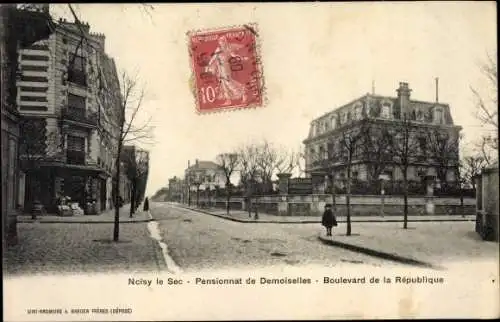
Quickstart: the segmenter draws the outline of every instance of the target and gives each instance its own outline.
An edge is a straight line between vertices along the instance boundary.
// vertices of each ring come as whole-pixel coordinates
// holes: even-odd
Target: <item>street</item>
[[[289,266],[318,265],[325,267],[359,264],[377,266],[400,265],[373,257],[325,245],[318,240],[318,234],[323,232],[323,227],[317,224],[247,224],[230,221],[182,208],[166,203],[153,203],[151,211],[153,218],[158,221],[162,236],[168,247],[170,255],[176,264],[185,272],[227,268],[231,269],[287,265]]]
[[[329,268],[354,267],[408,268],[413,267],[405,260],[394,261],[381,256],[370,256],[364,252],[331,245],[318,239],[326,233],[319,223],[248,223],[233,221],[166,202],[153,202],[149,213],[137,213],[134,217],[135,222],[128,222],[128,212],[124,211],[120,226],[120,239],[118,243],[111,242],[113,228],[112,213],[89,218],[69,218],[64,221],[26,221],[18,223],[19,235],[19,244],[9,249],[4,256],[4,268],[7,273],[18,275],[47,273],[142,272],[189,273],[199,271],[222,270],[226,272],[238,270],[277,268],[301,269],[305,267]],[[456,266],[460,269],[466,261],[496,263],[498,256],[498,243],[483,242],[474,231],[474,221],[458,222],[411,222],[408,229],[402,229],[402,223],[354,222],[352,226],[353,236],[345,236],[345,223],[341,222],[333,231],[333,241],[349,244],[428,263],[445,268]],[[87,223],[78,222],[87,219]],[[96,218],[104,222],[100,224]]]

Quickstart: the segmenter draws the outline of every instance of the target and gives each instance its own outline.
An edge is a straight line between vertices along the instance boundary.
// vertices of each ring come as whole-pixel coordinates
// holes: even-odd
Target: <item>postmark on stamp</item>
[[[252,24],[208,31],[188,32],[190,57],[193,74],[193,88],[198,112],[203,113],[217,112],[221,110],[251,108],[262,106],[263,102],[263,79],[261,61],[258,52],[258,37],[256,26]]]

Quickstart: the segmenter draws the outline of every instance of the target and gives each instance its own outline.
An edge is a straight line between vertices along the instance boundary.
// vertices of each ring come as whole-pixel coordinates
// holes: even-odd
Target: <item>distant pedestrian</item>
[[[123,200],[122,196],[118,196],[118,203],[117,201],[118,205],[118,208],[122,208],[124,204],[124,200]]]
[[[143,210],[145,211],[149,211],[149,202],[147,197],[146,196],[144,203]]]
[[[323,214],[322,221],[322,225],[326,228],[327,236],[332,236],[332,228],[333,226],[337,226],[337,222],[334,214],[332,210],[332,206],[331,204],[327,204],[326,206],[325,204],[325,210]]]

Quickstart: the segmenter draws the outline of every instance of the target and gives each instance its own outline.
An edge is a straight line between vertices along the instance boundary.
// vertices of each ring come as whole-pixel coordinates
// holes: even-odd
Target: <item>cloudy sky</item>
[[[439,100],[450,104],[455,123],[463,126],[466,140],[474,140],[482,129],[473,117],[473,96],[469,86],[484,88],[485,84],[477,65],[489,55],[496,56],[496,8],[493,2],[421,3],[345,3],[219,4],[155,4],[152,11],[147,11],[139,4],[79,4],[74,6],[80,19],[90,24],[92,31],[106,34],[106,52],[115,59],[118,68],[132,74],[137,72],[147,91],[147,99],[143,107],[145,115],[153,116],[155,143],[147,147],[151,152],[151,169],[147,192],[150,195],[167,184],[170,177],[182,175],[188,160],[213,160],[218,153],[228,151],[248,142],[265,138],[274,143],[297,150],[307,134],[311,120],[359,96],[371,91],[373,80],[376,94],[393,95],[400,81],[409,82],[413,99],[435,101],[435,77],[439,77]],[[198,115],[189,85],[191,73],[188,52],[186,31],[245,24],[250,22],[258,24],[267,100],[267,106],[257,109],[236,111],[207,115]],[[71,12],[66,5],[51,5],[53,17],[71,19]]]

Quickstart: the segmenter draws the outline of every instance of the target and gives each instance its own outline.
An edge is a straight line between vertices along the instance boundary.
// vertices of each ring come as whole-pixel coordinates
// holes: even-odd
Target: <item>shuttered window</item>
[[[68,107],[72,109],[85,109],[85,97],[80,96],[72,94],[68,94]]]
[[[68,136],[67,138],[68,150],[75,151],[79,151],[84,152],[85,148],[85,139],[82,137],[72,136]]]

